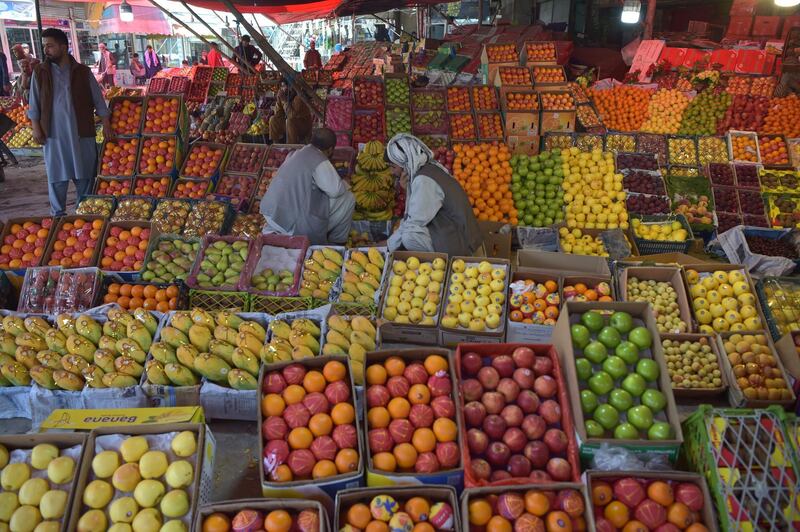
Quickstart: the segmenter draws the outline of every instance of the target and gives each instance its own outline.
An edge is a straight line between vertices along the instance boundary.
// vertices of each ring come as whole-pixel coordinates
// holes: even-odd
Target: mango
[[[98,348],[108,351],[116,356],[120,354],[117,350],[116,344],[118,340],[110,336],[105,336],[101,336],[101,337],[98,343]]]
[[[16,337],[15,342],[18,347],[28,347],[36,352],[48,349],[47,343],[45,342],[43,338],[26,331]]]
[[[246,321],[242,323],[238,329],[239,333],[245,332],[250,334],[254,336],[263,344],[266,339],[266,331],[259,323],[252,321]]]
[[[7,333],[12,335],[12,336],[16,337],[26,332],[23,319],[13,315],[9,315],[2,318],[3,330]]]
[[[192,386],[198,384],[198,380],[191,370],[181,364],[169,363],[164,366],[164,370],[167,376],[174,386]]]
[[[106,532],[107,528],[107,519],[105,514],[102,510],[94,509],[83,514],[80,518],[77,525],[77,532]]]
[[[30,386],[31,378],[27,369],[25,366],[15,361],[5,363],[0,366],[0,372],[13,386]]]
[[[196,452],[197,442],[195,433],[191,431],[182,431],[172,439],[170,446],[176,456],[185,458],[191,456]]]
[[[373,351],[376,349],[376,345],[375,338],[370,336],[366,333],[356,330],[354,330],[350,338],[351,344],[357,344],[362,346],[368,351]]]
[[[88,386],[97,389],[106,387],[102,380],[105,374],[97,365],[91,364],[81,371],[81,375]]]
[[[227,379],[230,387],[237,390],[256,390],[258,385],[257,379],[250,373],[242,369],[236,368],[229,371]]]
[[[224,360],[230,365],[233,364],[233,353],[236,347],[224,341],[213,339],[209,343],[209,352],[214,355],[218,356]]]
[[[270,323],[269,328],[272,333],[273,340],[276,337],[286,340],[288,340],[291,334],[291,328],[288,323],[282,320],[274,320]]]
[[[161,513],[156,508],[145,508],[136,515],[132,523],[132,528],[134,532],[159,532],[162,525]]]
[[[219,311],[216,313],[215,320],[216,324],[234,329],[234,330],[238,330],[239,327],[244,320],[238,316],[234,313],[229,311]]]
[[[67,339],[66,345],[69,354],[79,355],[88,361],[92,360],[95,349],[95,345],[79,335],[70,335]]]
[[[227,379],[227,375],[231,368],[223,359],[209,353],[202,353],[194,360],[194,370],[203,376],[215,382],[222,381]]]
[[[51,369],[62,369],[61,358],[63,355],[51,350],[45,350],[37,353],[36,358],[39,365],[42,365]]]
[[[162,363],[154,359],[151,359],[146,362],[144,367],[148,382],[159,385],[169,385],[170,381],[166,374]]]
[[[77,333],[92,343],[96,345],[104,331],[104,328],[92,318],[86,315],[80,315],[75,320],[75,329]],[[111,323],[117,323],[112,321],[107,321],[106,324]]]
[[[39,444],[34,447],[31,452],[31,464],[35,469],[42,470],[46,469],[51,461],[59,456],[59,450],[55,445],[45,443]]]
[[[308,358],[312,358],[317,355],[311,349],[307,347],[302,345],[298,345],[292,349],[292,353],[291,355],[293,360],[302,360]]]
[[[103,480],[93,480],[85,488],[82,499],[84,504],[90,508],[98,509],[103,508],[110,502],[114,494],[114,490],[111,484]]]
[[[147,440],[144,436],[132,436],[125,439],[120,446],[120,453],[124,461],[129,463],[138,461],[145,453],[149,451],[149,444]],[[137,474],[138,472],[138,465],[137,467]]]
[[[141,480],[136,487],[133,494],[134,498],[139,505],[144,508],[150,508],[156,506],[163,496],[166,490],[164,486],[160,481],[152,479]]]
[[[255,336],[246,332],[239,332],[237,336],[237,341],[236,345],[239,347],[243,347],[248,349],[251,351],[256,352],[260,349],[263,344],[263,341],[261,341]]]
[[[300,318],[293,321],[291,326],[292,330],[298,330],[302,332],[308,333],[316,337],[320,336],[321,332],[319,328],[312,320],[305,318]]]
[[[165,453],[161,451],[154,451],[152,450],[145,453],[139,460],[139,465],[140,473],[143,479],[155,479],[161,477],[166,472],[168,465],[168,460]]]
[[[215,326],[215,322],[212,316],[206,311],[201,309],[196,308],[191,310],[190,315],[191,319],[194,324],[203,326],[209,329],[209,330],[213,330]]]
[[[104,450],[94,456],[92,463],[92,470],[97,478],[103,479],[112,477],[112,476],[120,464],[120,458],[118,453],[113,450]]]
[[[29,373],[32,379],[40,386],[46,389],[56,389],[57,387],[53,377],[54,371],[53,369],[45,366],[37,365],[30,369]]]
[[[40,511],[44,519],[60,519],[64,515],[68,498],[68,492],[64,490],[56,490],[48,490],[42,497],[39,503]]]
[[[108,311],[106,318],[109,321],[119,322],[127,326],[130,323],[134,321],[134,316],[128,312],[120,308],[113,308]]]
[[[2,333],[0,336],[0,353],[2,353],[10,356],[14,356],[16,351],[17,347],[13,336],[8,333]]]
[[[151,345],[150,352],[154,359],[155,359],[162,364],[173,362],[178,362],[175,349],[164,342],[156,342]]]
[[[184,333],[188,333],[189,330],[193,323],[189,311],[177,311],[173,316],[170,321],[170,326],[175,328],[179,330]]]
[[[328,330],[326,337],[326,345],[333,344],[342,348],[345,352],[349,349],[350,345],[349,339],[340,332],[336,330]]]
[[[75,462],[70,456],[60,456],[49,462],[47,469],[48,478],[55,484],[63,484],[71,481],[75,472]]]
[[[24,319],[23,324],[25,328],[28,332],[36,335],[42,338],[44,338],[45,335],[51,328],[50,324],[40,317],[32,316]]]
[[[9,491],[0,492],[0,521],[8,522],[16,509],[20,506],[17,495],[16,493]]]
[[[232,360],[233,364],[238,368],[246,371],[254,376],[258,375],[259,367],[259,359],[253,352],[245,348],[240,347],[233,350]]]
[[[15,360],[29,370],[36,365],[38,365],[38,361],[36,357],[37,351],[29,347],[19,346],[16,351],[15,356]]]
[[[133,313],[134,318],[143,325],[144,325],[149,333],[151,340],[155,333],[157,329],[158,322],[151,312],[148,311],[143,308],[137,308]]]
[[[49,329],[45,334],[44,338],[45,342],[49,349],[63,355],[67,354],[68,352],[66,345],[67,337],[64,333],[57,329]]]
[[[347,353],[341,346],[331,343],[325,343],[322,348],[321,355],[346,355]]]
[[[165,342],[172,347],[176,349],[182,345],[186,345],[190,344],[189,338],[180,330],[176,328],[168,326],[162,329],[160,334],[161,336],[161,340]]]
[[[30,478],[31,474],[30,468],[26,463],[20,462],[16,462],[7,465],[0,473],[0,486],[7,491],[17,491]]]
[[[179,363],[185,366],[189,367],[193,367],[194,361],[195,359],[200,353],[194,346],[186,344],[188,345],[183,345],[177,348],[176,353],[176,357]]]
[[[121,356],[115,359],[115,369],[120,374],[136,378],[140,377],[144,370],[143,366],[133,359],[127,356]]]
[[[187,513],[189,509],[189,498],[186,492],[180,489],[175,489],[168,492],[162,499],[160,503],[160,507],[162,514],[166,517],[177,518],[181,517]]]
[[[209,348],[209,343],[212,338],[211,330],[201,325],[194,324],[189,330],[188,336],[191,343],[194,346],[201,352],[207,352]]]
[[[16,509],[12,515],[9,524],[9,530],[12,532],[32,532],[42,520],[41,515],[37,507],[30,505],[23,505]]]
[[[9,453],[7,449],[4,445],[0,444],[0,469],[4,468],[7,465],[9,461]]]
[[[81,372],[84,368],[88,367],[89,363],[86,359],[78,355],[65,355],[61,357],[61,363],[64,370],[77,374]]]
[[[31,478],[24,483],[21,487],[18,494],[18,498],[21,505],[27,505],[38,506],[42,498],[47,491],[49,491],[49,485],[46,479],[40,478]]]
[[[135,386],[139,383],[137,378],[128,375],[124,375],[115,371],[103,375],[102,380],[103,385],[109,388],[127,388]]]
[[[138,463],[130,462],[122,465],[115,471],[112,477],[112,485],[118,490],[124,492],[132,492],[136,486],[142,479],[140,473]]]
[[[69,391],[80,391],[85,387],[85,382],[80,375],[63,370],[55,370],[53,373],[53,379],[55,383],[59,388]]]
[[[68,336],[71,334],[77,334],[75,327],[75,319],[71,315],[66,313],[62,313],[57,316],[55,321],[58,329],[60,331],[66,336]]]
[[[319,353],[320,349],[319,341],[311,334],[294,330],[289,340],[293,347],[298,347],[302,346],[307,348],[315,355]]]
[[[110,320],[108,320],[103,324],[102,329],[102,335],[108,336],[114,338],[115,340],[119,340],[126,337],[127,331],[127,327],[124,323]],[[76,322],[76,331],[77,329],[77,320]]]
[[[140,364],[143,364],[146,358],[146,352],[135,340],[128,338],[123,338],[125,339],[118,340],[115,345],[117,351],[119,355],[123,355],[131,358]]]
[[[133,521],[133,519],[138,511],[138,506],[135,500],[131,497],[122,497],[112,502],[109,508],[109,516],[114,523],[129,523]]]

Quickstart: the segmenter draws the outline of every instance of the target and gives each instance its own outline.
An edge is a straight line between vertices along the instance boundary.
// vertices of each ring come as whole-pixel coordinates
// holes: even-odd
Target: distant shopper
[[[263,54],[256,47],[252,45],[250,36],[245,35],[240,38],[240,44],[235,49],[238,55],[245,59],[251,66],[255,67],[262,60]],[[237,58],[237,62],[241,61]]]
[[[278,95],[278,100],[282,105],[285,117],[286,124],[285,128],[286,142],[290,144],[305,144],[309,142],[311,137],[313,120],[308,106],[297,93],[294,89],[289,87],[285,80],[281,85],[281,90]]]
[[[288,90],[288,84],[286,80],[281,79],[272,115],[269,121],[269,132],[271,143],[286,143],[286,112],[285,108],[287,99]]]
[[[205,49],[201,53],[199,61],[200,66],[201,65],[207,65],[208,61],[207,57],[208,53]]]
[[[207,54],[207,62],[208,66],[215,67],[224,67],[223,58],[217,43],[213,42],[210,45],[210,49]]]
[[[114,77],[116,73],[116,67],[117,59],[114,53],[110,52],[104,42],[99,44],[100,58],[98,69],[98,73],[101,77],[100,81],[104,87],[111,87],[115,85]]]
[[[185,68],[189,67],[189,63],[188,59],[184,59],[181,64],[182,67]]]
[[[314,130],[310,144],[290,155],[278,170],[260,203],[260,211],[267,221],[264,231],[288,235],[306,235],[313,244],[343,244],[348,240],[355,204],[355,199],[347,184],[343,181],[330,161],[336,144],[336,135],[332,130],[325,128]]]
[[[306,53],[303,60],[305,69],[321,69],[323,65],[321,56],[318,50],[316,50],[315,42],[316,41],[312,40]]]
[[[146,74],[147,79],[151,78],[162,69],[162,63],[158,56],[151,45],[147,45],[144,57],[144,63]]]
[[[12,49],[14,56],[18,63],[21,73],[20,77],[15,87],[15,96],[22,98],[24,102],[28,103],[33,68],[41,62],[38,59],[32,56],[22,44],[16,44]]]
[[[134,78],[134,83],[137,85],[144,85],[146,82],[146,70],[144,66],[139,60],[139,56],[138,53],[133,53],[130,66],[130,71]]]
[[[41,33],[46,60],[35,67],[32,77],[28,115],[32,123],[34,139],[43,146],[52,216],[65,215],[68,186],[70,181],[74,183],[78,199],[91,192],[97,166],[97,154],[94,119],[95,114],[102,118],[105,138],[112,138],[108,109],[97,81],[89,68],[77,62],[68,52],[68,37],[61,29],[49,28]]]

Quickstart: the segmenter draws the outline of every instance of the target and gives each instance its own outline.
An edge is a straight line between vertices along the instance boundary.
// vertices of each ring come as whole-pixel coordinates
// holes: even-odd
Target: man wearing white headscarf
[[[412,135],[398,134],[387,143],[387,155],[390,162],[404,169],[408,176],[407,199],[404,217],[399,227],[388,240],[387,245],[391,251],[404,249],[410,251],[439,252],[460,256],[474,256],[483,246],[483,238],[466,193],[457,181],[435,160],[431,151],[422,141]]]

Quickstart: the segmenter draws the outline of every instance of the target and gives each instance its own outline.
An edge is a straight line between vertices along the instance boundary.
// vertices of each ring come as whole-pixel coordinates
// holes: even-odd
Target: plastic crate
[[[80,198],[76,210],[76,214],[83,215],[97,215],[110,217],[114,213],[116,206],[116,197],[108,195],[94,195],[90,194]],[[102,199],[110,202],[111,206],[108,212],[100,209],[90,208],[84,205],[84,201],[93,199]]]
[[[230,310],[234,309],[240,312],[247,312],[250,308],[250,298],[248,292],[224,291],[212,291],[193,289],[189,289],[189,302],[190,308],[198,308],[206,310]]]
[[[649,255],[665,253],[687,253],[692,243],[694,236],[691,228],[685,216],[681,214],[671,214],[669,215],[632,215],[630,220],[639,219],[642,223],[653,222],[658,222],[679,221],[688,234],[687,239],[683,242],[673,242],[649,240],[638,238],[631,227],[631,235],[639,251],[639,255]]]
[[[374,319],[377,315],[377,304],[366,305],[366,304],[342,302],[335,302],[332,306],[332,311],[333,313],[345,316],[366,316]]]
[[[794,317],[800,315],[800,279],[788,277],[766,277],[756,282],[755,287],[771,336],[776,342],[786,334],[794,330],[782,323],[784,318]],[[796,322],[797,319],[789,321]]]
[[[183,282],[171,283],[155,283],[143,281],[127,281],[112,273],[104,276],[101,287],[96,293],[96,297],[94,302],[94,306],[99,306],[106,303],[104,298],[108,291],[109,286],[114,283],[121,284],[148,286],[155,286],[160,289],[165,289],[171,286],[176,286],[179,291],[177,298],[177,304],[175,310],[185,310],[190,309],[189,304],[189,289]]]
[[[289,312],[293,312],[309,310],[312,308],[312,303],[311,298],[266,296],[251,294],[249,312],[259,312],[273,315]]]

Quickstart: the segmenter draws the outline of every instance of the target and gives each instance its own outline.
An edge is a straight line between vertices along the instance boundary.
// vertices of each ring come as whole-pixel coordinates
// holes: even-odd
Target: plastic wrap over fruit
[[[672,469],[666,455],[655,453],[634,453],[621,447],[611,446],[607,444],[603,444],[596,452],[592,461],[592,469],[596,469],[604,471],[667,471]]]

